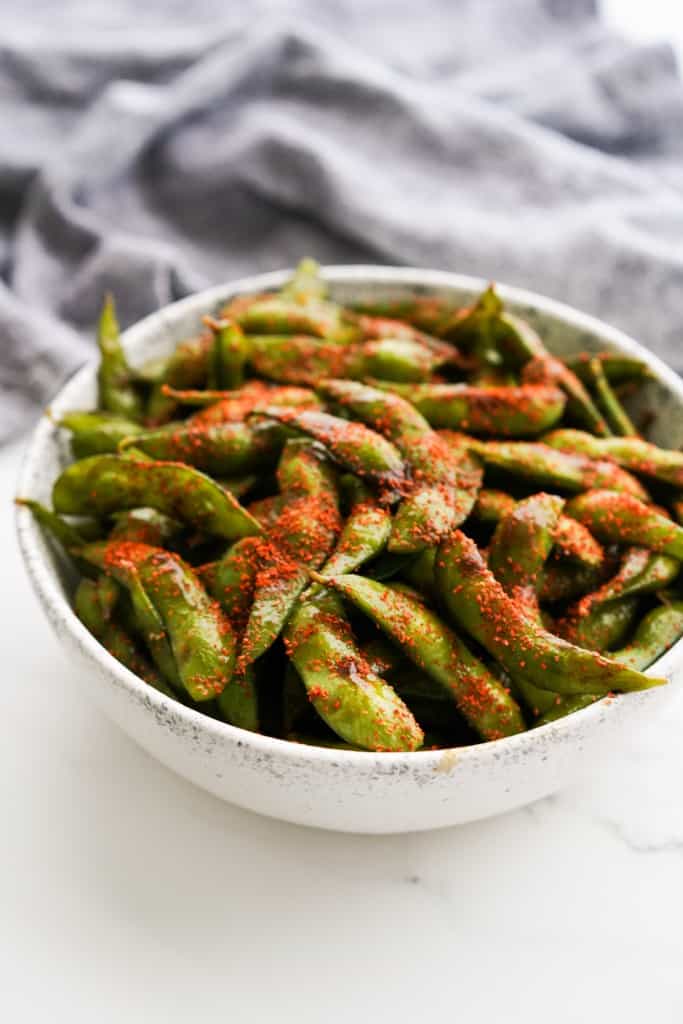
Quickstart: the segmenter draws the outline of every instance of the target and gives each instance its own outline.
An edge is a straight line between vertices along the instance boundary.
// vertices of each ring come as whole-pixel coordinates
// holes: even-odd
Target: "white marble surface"
[[[602,775],[513,815],[432,834],[381,838],[334,835],[276,823],[219,803],[176,777],[139,750],[80,695],[57,640],[49,632],[27,583],[14,541],[11,502],[21,444],[0,453],[0,554],[3,619],[0,767],[0,1004],[6,1021],[110,1022],[275,1021],[309,1024],[380,1020],[407,1022],[443,1009],[468,1024],[643,1020],[645,1013],[662,1024],[683,1020],[680,923],[683,912],[683,696],[668,721],[637,735],[612,755]]]
[[[3,616],[0,700],[0,1019],[10,1022],[216,1022],[224,1020],[310,1024],[381,1020],[402,1024],[436,1012],[467,1024],[655,1021],[660,1024],[683,1021],[681,923],[683,912],[683,696],[667,721],[636,735],[612,755],[600,776],[526,809],[495,820],[431,834],[382,838],[335,835],[279,824],[221,804],[154,763],[82,698],[56,639],[52,636],[29,589],[15,546],[11,504],[21,444],[0,453],[0,604]],[[670,0],[642,5],[617,1],[604,3],[611,19],[632,33],[683,41],[683,18]]]

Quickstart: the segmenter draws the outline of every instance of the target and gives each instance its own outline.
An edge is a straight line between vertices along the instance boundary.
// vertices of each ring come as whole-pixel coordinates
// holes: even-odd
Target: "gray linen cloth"
[[[241,274],[291,265],[308,253],[322,261],[398,263],[459,270],[530,287],[602,316],[634,334],[680,369],[683,278],[683,90],[668,46],[633,46],[606,30],[590,0],[314,0],[231,2],[224,0],[2,0],[0,24],[0,439],[24,428],[66,375],[92,352],[92,327],[105,289],[114,291],[124,325],[188,292]]]

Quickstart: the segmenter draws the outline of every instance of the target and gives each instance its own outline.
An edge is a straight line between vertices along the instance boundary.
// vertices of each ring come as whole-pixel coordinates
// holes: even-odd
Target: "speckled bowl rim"
[[[214,739],[224,740],[293,762],[331,762],[357,765],[365,770],[394,772],[399,763],[405,770],[437,768],[444,755],[445,750],[379,753],[310,746],[255,733],[224,723],[166,697],[143,682],[102,647],[76,616],[61,589],[56,571],[45,558],[39,544],[41,531],[27,508],[16,507],[16,527],[22,555],[33,586],[42,604],[50,611],[53,624],[64,628],[91,659],[146,705],[146,713],[172,713]],[[620,330],[558,301],[512,286],[496,283],[497,290],[504,301],[533,308],[574,328],[601,337],[606,343],[647,363],[656,378],[679,400],[683,412],[683,380],[659,358]],[[606,719],[617,712],[619,703],[657,696],[657,690],[608,697],[563,719],[506,738],[456,748],[459,764],[465,759],[482,761],[505,754],[519,756],[546,746],[548,741],[576,731],[592,719]],[[332,284],[375,284],[387,287],[411,286],[428,295],[429,290],[454,289],[478,292],[489,283],[482,278],[428,269],[374,265],[333,265],[322,268],[325,278]],[[122,334],[123,345],[134,344],[137,334],[146,332],[150,323],[168,313],[178,317],[200,304],[208,310],[230,295],[277,289],[292,272],[291,268],[238,279],[189,296],[148,315]],[[31,436],[20,471],[17,494],[31,498],[31,486],[44,451],[59,429],[47,416],[42,418]],[[646,671],[671,678],[683,657],[683,638]],[[55,396],[54,403],[95,373],[96,363],[93,359],[76,371]]]

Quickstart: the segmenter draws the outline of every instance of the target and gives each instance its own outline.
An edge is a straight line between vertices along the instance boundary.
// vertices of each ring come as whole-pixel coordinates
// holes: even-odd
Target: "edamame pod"
[[[131,446],[154,459],[181,462],[214,476],[235,476],[270,467],[274,467],[285,440],[284,433],[272,424],[261,423],[248,424],[240,422],[200,423],[194,422],[168,424],[160,428],[143,432],[122,441],[118,447],[121,453]]]
[[[76,459],[81,459],[92,455],[116,452],[120,441],[144,432],[144,427],[132,420],[115,413],[104,411],[74,411],[64,415],[59,422],[59,426],[71,431],[71,448]]]
[[[159,547],[165,547],[177,536],[182,529],[181,524],[153,508],[136,508],[113,514],[114,524],[109,534],[109,540],[127,540]]]
[[[622,437],[598,438],[580,430],[560,429],[545,435],[543,443],[557,450],[581,453],[595,459],[611,459],[624,468],[635,474],[656,479],[676,487],[683,487],[683,452],[660,448],[637,437]]]
[[[558,451],[543,443],[515,441],[479,441],[472,438],[469,442],[470,450],[480,457],[487,466],[496,467],[540,486],[557,488],[571,493],[598,488],[624,492],[648,501],[647,493],[639,482],[625,470],[610,461],[591,459],[584,455]]]
[[[610,430],[604,418],[581,381],[563,362],[547,354],[531,358],[522,371],[522,383],[554,385],[561,388],[567,396],[567,411],[574,421],[599,436],[609,436]]]
[[[378,432],[369,429],[361,423],[353,423],[330,414],[311,410],[300,410],[284,407],[268,406],[256,412],[285,426],[292,430],[309,436],[325,446],[334,460],[352,473],[385,487],[394,488],[404,481],[404,464],[399,450]]]
[[[416,407],[433,427],[467,431],[472,434],[497,435],[512,437],[537,436],[562,417],[566,401],[564,393],[555,387],[544,385],[529,385],[518,387],[476,387],[465,384],[396,384],[372,379],[373,386],[399,394]]]
[[[56,511],[68,515],[106,515],[129,508],[152,507],[201,531],[231,540],[260,532],[260,525],[232,496],[207,476],[192,468],[178,463],[144,461],[112,455],[88,457],[67,467],[58,478],[53,487],[53,504]]]
[[[641,620],[629,644],[613,654],[614,659],[636,670],[644,670],[670,649],[683,635],[683,601],[673,601],[652,610]]]
[[[524,722],[516,702],[482,662],[472,654],[460,637],[423,604],[406,594],[375,581],[351,574],[330,578],[315,575],[315,580],[330,586],[368,616],[392,640],[400,647],[404,654],[435,681],[455,702],[460,711],[474,729],[485,739],[495,739],[524,730]]]
[[[173,389],[191,389],[199,387],[205,383],[207,378],[209,361],[213,343],[211,331],[205,331],[201,335],[185,340],[178,345],[155,380],[147,403],[146,422],[153,427],[170,421],[176,412],[177,402],[166,390],[167,386]]]
[[[320,571],[322,575],[338,575],[355,571],[371,559],[377,556],[385,547],[391,532],[391,517],[387,509],[382,506],[372,494],[370,490],[353,477],[352,487],[354,492],[353,502],[347,518],[342,527],[336,546]]]
[[[220,696],[222,710],[233,724],[254,731],[258,726],[255,693],[248,679],[235,677],[236,642],[232,627],[215,602],[211,600],[194,573],[179,557],[159,548],[128,542],[108,542],[86,546],[81,552],[82,556],[129,589],[132,584],[142,589],[158,616],[170,647],[179,678],[193,701],[204,702]]]
[[[452,528],[465,520],[471,511],[482,478],[481,467],[464,449],[454,450],[432,429],[422,415],[400,396],[350,381],[328,380],[321,383],[318,388],[321,395],[381,433],[399,450],[412,470],[412,482],[408,487],[395,517],[388,550],[397,553],[418,552],[433,545]]]
[[[567,505],[565,513],[586,525],[594,535],[604,542],[640,546],[683,560],[683,528],[632,495],[605,490],[594,490],[573,498]]]
[[[516,503],[501,519],[493,535],[489,550],[488,565],[509,596],[538,624],[543,625],[538,598],[538,590],[542,581],[545,564],[553,547],[555,535],[564,501],[557,496],[541,493]],[[525,679],[516,679],[517,688],[525,703],[534,714],[547,710],[556,698],[547,691],[541,690]]]
[[[540,688],[563,694],[604,694],[611,691],[633,691],[664,684],[666,680],[647,677],[593,652],[577,647],[550,633],[532,621],[506,593],[486,566],[475,544],[457,529],[440,546],[437,554],[435,576],[442,600],[452,619],[475,638],[503,667],[513,679],[527,680]]]
[[[100,408],[134,421],[141,419],[143,409],[142,400],[134,385],[134,374],[129,366],[120,341],[119,327],[112,296],[107,294],[99,321],[97,339],[100,352],[100,363],[97,377]]]
[[[324,721],[344,740],[363,749],[396,751],[414,750],[422,745],[424,735],[408,708],[391,687],[368,666],[356,645],[340,601],[327,592],[299,604],[285,628],[285,642],[289,656],[305,685],[309,699]]]
[[[211,317],[204,317],[204,322],[212,333],[213,339],[208,362],[207,383],[209,388],[234,389],[240,387],[244,379],[244,372],[250,349],[248,341],[239,326],[229,319],[216,320]]]
[[[114,657],[133,673],[166,696],[175,698],[176,694],[150,662],[138,649],[133,639],[118,622],[114,620],[111,609],[103,609],[100,597],[102,589],[102,581],[107,577],[101,577],[97,580],[82,578],[74,596],[74,606],[76,613],[86,627]]]
[[[563,358],[563,362],[585,383],[591,383],[590,361],[594,359],[598,360],[607,379],[611,384],[643,379],[652,376],[646,363],[636,358],[622,353],[605,351],[597,353],[582,352],[575,356]]]
[[[285,447],[278,471],[280,486],[285,499],[283,509],[266,537],[262,538],[255,549],[257,564],[254,581],[254,596],[242,643],[239,663],[242,667],[253,662],[267,651],[281,632],[294,605],[309,583],[309,570],[318,568],[330,554],[340,529],[340,522],[336,481],[329,465],[313,443],[305,441],[290,441]]]
[[[545,563],[553,547],[555,533],[564,503],[563,499],[555,495],[540,493],[519,502],[501,519],[493,535],[489,549],[488,566],[507,593],[535,618],[539,616],[537,592]]]

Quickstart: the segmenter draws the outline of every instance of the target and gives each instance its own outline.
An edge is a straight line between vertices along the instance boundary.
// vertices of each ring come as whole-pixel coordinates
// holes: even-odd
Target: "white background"
[[[669,720],[638,736],[613,756],[603,775],[534,806],[492,821],[426,835],[380,838],[336,836],[272,822],[226,806],[181,781],[141,752],[84,699],[28,587],[14,542],[11,503],[21,444],[0,452],[0,571],[3,623],[0,754],[0,1020],[10,1022],[284,1022],[407,1022],[436,1015],[472,1024],[655,1020],[660,1024],[683,1021],[681,934],[683,915],[683,699]],[[603,5],[612,22],[645,39],[674,38],[683,45],[683,18],[676,0],[642,3],[611,2]]]

